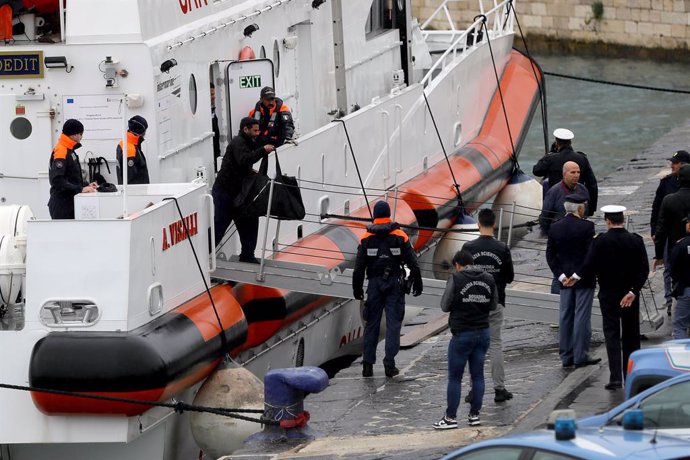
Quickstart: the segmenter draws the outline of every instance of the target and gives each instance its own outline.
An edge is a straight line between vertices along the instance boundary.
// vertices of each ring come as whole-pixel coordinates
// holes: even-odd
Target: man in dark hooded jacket
[[[385,201],[378,201],[374,207],[373,215],[374,220],[360,240],[353,276],[353,297],[360,300],[364,298],[363,284],[366,271],[368,281],[367,296],[363,316],[365,322],[363,364],[363,377],[373,377],[373,365],[375,361],[382,314],[386,311],[386,329],[384,365],[386,377],[393,377],[400,372],[395,365],[395,357],[399,350],[400,334],[405,308],[403,281],[403,264],[408,266],[413,283],[412,292],[414,296],[421,295],[423,287],[421,275],[408,235],[390,218],[390,207]]]

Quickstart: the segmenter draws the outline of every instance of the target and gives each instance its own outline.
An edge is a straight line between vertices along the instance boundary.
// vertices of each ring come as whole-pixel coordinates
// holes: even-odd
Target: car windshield
[[[690,429],[690,381],[686,381],[666,388],[651,395],[640,402],[639,407],[644,413],[644,424],[646,429],[685,428]],[[612,422],[620,425],[622,424],[623,414],[619,414]]]

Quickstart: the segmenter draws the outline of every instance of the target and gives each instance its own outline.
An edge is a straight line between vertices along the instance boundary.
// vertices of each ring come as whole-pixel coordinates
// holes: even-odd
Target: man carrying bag
[[[259,263],[254,255],[257,242],[258,228],[258,214],[246,212],[255,197],[252,193],[257,174],[252,168],[253,164],[263,159],[267,161],[267,154],[275,150],[274,145],[257,146],[256,140],[259,135],[259,122],[247,116],[241,120],[239,133],[231,141],[226,150],[222,163],[212,190],[215,213],[214,228],[217,247],[231,223],[235,221],[241,244],[240,262]]]

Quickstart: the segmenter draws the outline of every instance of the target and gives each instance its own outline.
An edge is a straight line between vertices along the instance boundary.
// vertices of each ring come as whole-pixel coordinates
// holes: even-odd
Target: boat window
[[[266,57],[266,51],[265,46],[261,46],[260,51],[260,57],[261,59],[265,59]]]
[[[396,15],[393,9],[393,2],[389,0],[374,0],[370,9],[369,15],[365,24],[365,31],[367,39],[372,38],[388,30],[396,28],[395,21]]]
[[[196,80],[194,74],[190,74],[189,85],[189,98],[190,108],[193,114],[195,114],[197,109],[197,89]]]
[[[274,41],[273,52],[273,61],[274,67],[275,77],[278,77],[280,72],[280,48],[279,44],[277,40]]]
[[[11,122],[10,127],[10,132],[16,139],[21,140],[25,140],[31,135],[32,131],[32,126],[31,122],[27,119],[23,117],[17,117]]]

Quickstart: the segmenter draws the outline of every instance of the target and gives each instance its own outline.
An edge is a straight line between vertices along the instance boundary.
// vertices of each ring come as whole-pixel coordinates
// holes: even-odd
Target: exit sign
[[[261,75],[253,75],[249,76],[240,76],[240,89],[250,88],[254,88],[261,87]]]

